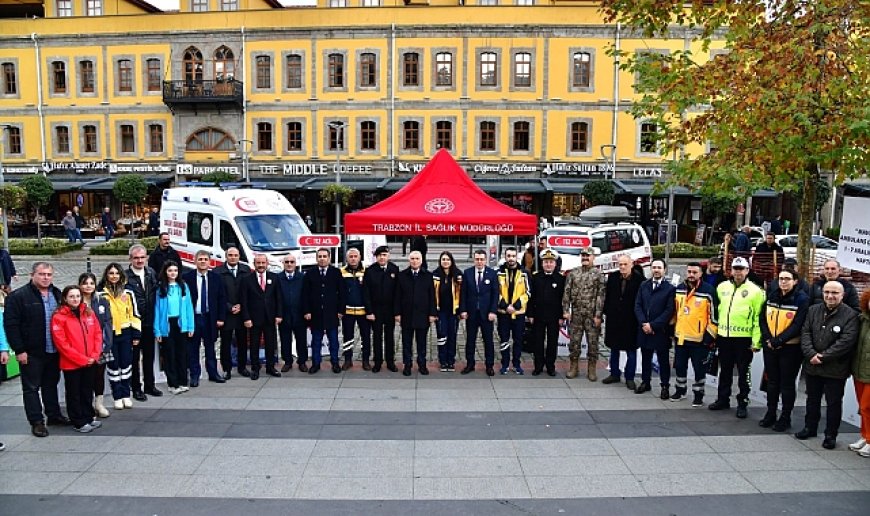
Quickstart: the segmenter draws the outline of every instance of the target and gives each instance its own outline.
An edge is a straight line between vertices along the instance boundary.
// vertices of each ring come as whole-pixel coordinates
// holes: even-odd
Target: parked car
[[[645,232],[639,225],[632,223],[618,223],[616,224],[602,224],[593,227],[561,225],[545,230],[541,236],[568,236],[581,235],[590,237],[593,248],[597,248],[600,252],[594,259],[595,266],[599,268],[604,274],[617,270],[617,262],[619,255],[628,254],[635,264],[639,264],[644,269],[644,273],[648,276],[652,258],[652,253],[649,241]],[[562,272],[567,272],[580,265],[580,248],[553,247],[559,252],[562,259]]]
[[[830,259],[837,259],[838,242],[827,237],[819,235],[812,235],[812,243],[815,248],[814,261],[816,264],[820,264],[824,261]],[[797,252],[798,234],[790,234],[788,235],[776,235],[776,242],[783,246],[784,253],[786,258],[792,257],[797,258]],[[760,238],[754,241],[754,246],[763,241],[764,240]]]

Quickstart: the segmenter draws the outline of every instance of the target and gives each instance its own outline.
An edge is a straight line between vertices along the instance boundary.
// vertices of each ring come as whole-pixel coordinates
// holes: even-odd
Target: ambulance
[[[263,253],[269,258],[269,269],[275,272],[282,270],[282,258],[290,252],[296,256],[298,266],[309,267],[314,265],[316,250],[311,248],[301,248],[297,241],[299,236],[311,234],[309,228],[286,197],[277,191],[248,187],[244,185],[223,185],[219,187],[209,186],[183,186],[163,190],[160,214],[160,230],[170,235],[171,244],[178,252],[185,266],[194,268],[194,257],[199,250],[207,250],[211,255],[211,267],[217,267],[225,262],[227,248],[238,247],[243,262],[252,266],[254,254]]]

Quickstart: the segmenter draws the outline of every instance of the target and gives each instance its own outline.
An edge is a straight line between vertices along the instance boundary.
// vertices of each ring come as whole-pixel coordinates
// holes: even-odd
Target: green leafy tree
[[[204,183],[212,183],[218,186],[224,183],[230,183],[238,181],[238,177],[228,172],[222,171],[217,171],[202,176],[200,180]]]
[[[8,213],[12,210],[17,210],[23,207],[28,195],[25,190],[17,185],[5,184],[0,190],[0,208],[2,208],[4,225],[1,231],[6,232],[8,229]]]
[[[123,203],[132,207],[143,202],[147,194],[148,186],[144,178],[138,175],[125,175],[118,178],[113,188],[113,193],[117,199]],[[131,240],[135,237],[134,223],[132,221],[130,234]]]
[[[39,222],[40,216],[40,208],[47,205],[54,193],[54,189],[50,180],[44,175],[36,174],[24,178],[20,183],[21,188],[25,190],[27,201],[34,207],[36,216],[37,238],[37,245],[42,247],[42,242],[41,227]]]
[[[354,189],[344,184],[331,183],[324,187],[320,194],[321,200],[324,204],[338,203],[346,207],[350,205],[354,193]]]
[[[584,185],[582,193],[583,197],[589,202],[591,206],[604,205],[611,205],[615,197],[615,190],[612,181],[597,180],[588,182]]]
[[[668,166],[674,183],[736,193],[745,197],[761,187],[796,192],[803,185],[800,201],[799,260],[802,273],[808,270],[811,230],[819,179],[830,172],[836,184],[867,171],[870,145],[870,32],[870,3],[847,0],[602,0],[601,10],[607,22],[620,22],[633,32],[630,37],[676,39],[680,49],[667,54],[616,52],[621,68],[635,72],[637,98],[630,108],[635,117],[653,121],[659,125],[658,148],[664,157],[676,156]],[[716,152],[690,152],[708,146]],[[711,60],[711,48],[723,47]]]

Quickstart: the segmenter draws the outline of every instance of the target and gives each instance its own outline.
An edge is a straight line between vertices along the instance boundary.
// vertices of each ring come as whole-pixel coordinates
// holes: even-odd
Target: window
[[[94,93],[95,89],[95,79],[94,62],[89,60],[81,60],[79,64],[81,83],[81,93]]]
[[[189,242],[211,247],[214,237],[213,224],[213,214],[190,211],[187,217],[187,239]]]
[[[221,11],[238,11],[238,0],[221,0]]]
[[[256,87],[259,89],[267,89],[271,88],[271,58],[268,56],[256,56]]]
[[[519,121],[514,123],[513,128],[513,151],[530,151],[530,123],[526,121]]]
[[[657,152],[658,129],[656,124],[652,122],[645,122],[641,124],[640,131],[640,137],[639,141],[640,147],[640,153],[646,153],[653,154]]]
[[[587,52],[575,52],[573,58],[573,74],[572,85],[575,87],[590,87],[591,67],[591,54]]]
[[[259,122],[257,125],[257,151],[272,151],[272,124],[268,122]]]
[[[131,153],[135,152],[135,143],[134,126],[129,124],[124,124],[120,126],[121,146],[121,152],[126,153]]]
[[[332,88],[340,88],[344,86],[344,55],[333,53],[328,56],[328,86]]]
[[[122,59],[117,62],[118,76],[118,91],[123,92],[132,92],[133,88],[133,68],[132,61],[128,59]]]
[[[413,150],[417,151],[420,150],[420,137],[419,130],[420,124],[416,121],[405,121],[403,124],[403,134],[402,138],[404,150]]]
[[[439,149],[443,148],[448,150],[452,150],[452,123],[449,121],[438,121],[436,124],[436,147]]]
[[[302,88],[302,56],[297,54],[291,54],[286,57],[286,66],[287,88]]]
[[[69,17],[73,16],[72,0],[57,0],[57,17]]]
[[[287,151],[303,151],[303,141],[302,122],[289,122],[287,125]]]
[[[201,52],[195,47],[190,47],[184,51],[182,63],[183,65],[183,76],[185,81],[189,83],[198,82],[202,83],[203,77],[203,57]]]
[[[155,154],[164,153],[163,134],[163,126],[160,124],[149,124],[149,152]]]
[[[97,129],[95,125],[86,125],[82,127],[83,136],[84,148],[83,152],[88,153],[98,153]]]
[[[329,7],[334,8],[346,7],[346,0],[329,0]]]
[[[419,54],[411,52],[403,54],[403,86],[419,86]]]
[[[452,86],[453,82],[453,57],[451,53],[447,52],[441,52],[436,55],[436,86]]]
[[[53,90],[54,94],[63,94],[67,92],[66,62],[60,61],[54,61],[52,64]]]
[[[481,151],[496,151],[496,126],[495,122],[489,121],[480,122],[480,140],[479,147]]]
[[[17,155],[22,153],[21,136],[21,128],[14,126],[7,126],[6,131],[7,135],[6,152],[11,155]]]
[[[2,63],[3,77],[3,93],[6,95],[13,95],[17,94],[17,77],[15,63]]]
[[[493,52],[484,52],[480,54],[480,86],[497,86],[497,55]]]
[[[335,126],[332,124],[328,124],[328,147],[330,151],[338,152],[344,150],[344,126]]]
[[[498,4],[498,0],[479,0],[479,5],[482,6],[497,6]]]
[[[362,53],[360,57],[359,71],[360,75],[360,87],[377,87],[377,75],[376,56],[372,53]]]
[[[56,148],[58,153],[65,154],[70,153],[69,127],[65,126],[57,126],[55,130]]]
[[[533,6],[534,4],[534,0],[515,0],[515,5],[520,6]]]
[[[235,150],[235,143],[230,136],[223,131],[215,128],[206,128],[198,131],[188,138],[186,145],[186,150],[197,151],[223,150],[228,151]]]
[[[191,11],[194,12],[208,12],[208,7],[209,0],[192,0],[192,4]]]
[[[235,65],[234,54],[232,50],[225,46],[221,46],[214,52],[214,78],[218,81],[224,81],[234,77],[235,73]]]
[[[525,52],[521,52],[514,55],[514,85],[517,87],[531,87],[531,62],[532,58],[531,53]]]
[[[589,126],[587,122],[573,122],[571,125],[571,152],[588,152],[589,131],[588,130]]]
[[[232,225],[228,221],[220,219],[220,232],[219,232],[221,244],[221,248],[225,251],[231,247],[235,247],[239,249],[240,257],[241,260],[247,262],[244,246],[240,245],[241,241]]]
[[[161,72],[161,64],[159,59],[151,58],[146,60],[147,90],[148,92],[161,90],[162,75]]]
[[[376,7],[380,6],[380,0],[362,0],[361,5],[364,7]]]
[[[86,16],[102,16],[102,0],[87,0],[86,5]]]
[[[360,126],[360,149],[364,151],[369,151],[376,150],[377,148],[376,121],[363,121]]]

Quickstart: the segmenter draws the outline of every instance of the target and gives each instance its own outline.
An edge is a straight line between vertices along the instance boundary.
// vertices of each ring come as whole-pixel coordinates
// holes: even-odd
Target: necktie
[[[236,275],[236,269],[237,268],[233,267],[230,269],[233,276],[236,277],[237,273]]]
[[[204,314],[208,313],[208,299],[207,282],[207,278],[205,274],[201,274],[201,286],[200,309],[200,313]]]
[[[418,271],[413,271],[413,278],[416,279],[418,274]]]
[[[477,287],[479,291],[480,287],[482,280],[482,271],[478,271],[477,280]]]
[[[326,276],[326,269],[322,268],[321,271],[321,276],[324,277]]]
[[[293,276],[292,272],[287,274],[287,279],[290,280],[292,280]]]
[[[263,291],[265,291],[266,288],[265,273],[260,273],[260,286]]]
[[[653,285],[653,289],[655,292],[659,286],[659,281],[654,281]]]

